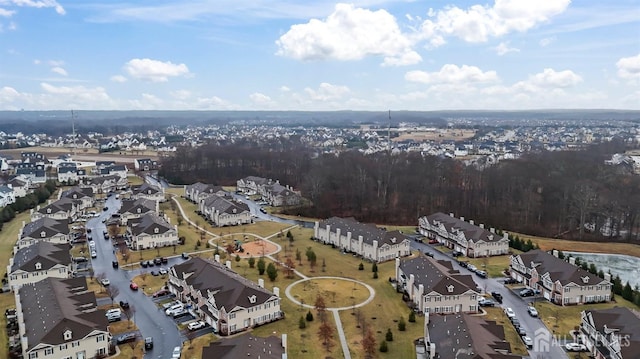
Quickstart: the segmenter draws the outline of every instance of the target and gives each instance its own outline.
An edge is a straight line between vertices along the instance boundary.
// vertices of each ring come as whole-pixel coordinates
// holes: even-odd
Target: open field
[[[504,270],[509,268],[510,262],[510,254],[505,255],[480,258],[475,258],[459,257],[458,260],[467,262],[474,265],[477,268],[481,270],[485,270],[490,277],[504,277]],[[519,254],[523,252],[513,249],[511,249],[512,254]]]
[[[135,282],[143,292],[146,295],[151,295],[156,292],[160,289],[165,286],[168,279],[168,275],[162,275],[154,276],[148,273],[144,273],[139,275],[132,278],[132,282]]]
[[[100,153],[97,149],[91,148],[87,149],[83,148],[78,148],[73,158],[77,160],[92,161],[106,161],[110,160],[122,163],[133,163],[134,159],[143,157],[157,160],[159,157],[157,151],[148,150],[142,151],[128,151],[124,150],[112,152],[106,152]],[[9,155],[16,157],[20,157],[21,152],[27,151],[32,152],[38,152],[44,154],[48,157],[55,157],[62,155],[72,154],[74,150],[73,148],[51,147],[33,147],[17,149],[9,149],[0,151],[2,154]]]
[[[365,301],[369,296],[369,291],[363,285],[353,282],[344,280],[323,278],[325,279],[314,279],[300,283],[295,286],[291,289],[292,296],[303,303],[314,305],[317,297],[321,296],[325,301],[326,308],[348,307]]]
[[[392,138],[392,141],[397,142],[408,140],[413,140],[418,142],[429,141],[434,141],[438,142],[452,140],[458,141],[472,138],[475,134],[475,130],[459,129],[439,129],[432,131],[422,131],[400,132],[398,137]]]
[[[628,243],[604,242],[588,242],[554,239],[532,236],[524,234],[512,233],[518,236],[523,240],[526,240],[530,239],[542,249],[546,251],[547,250],[555,249],[563,251],[570,251],[594,253],[604,253],[630,255],[636,257],[640,257],[640,245]]]

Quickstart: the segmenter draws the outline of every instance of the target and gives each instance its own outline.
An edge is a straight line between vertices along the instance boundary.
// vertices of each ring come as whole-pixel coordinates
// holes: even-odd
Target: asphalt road
[[[500,305],[503,309],[509,307],[513,309],[522,326],[526,331],[528,336],[534,340],[534,347],[528,351],[531,359],[556,359],[567,358],[567,354],[562,347],[564,341],[559,342],[552,339],[552,336],[539,318],[535,318],[530,316],[527,311],[528,304],[535,298],[523,298],[509,289],[497,278],[481,278],[467,269],[460,266],[455,259],[450,256],[444,254],[433,248],[428,244],[412,241],[412,248],[423,252],[426,251],[433,253],[435,259],[442,259],[452,261],[454,269],[458,269],[462,274],[467,273],[471,275],[481,291],[488,293],[495,291],[501,293],[503,297],[503,303]]]
[[[114,250],[111,240],[104,240],[103,231],[107,229],[101,220],[109,217],[119,209],[120,201],[113,196],[107,199],[106,204],[108,210],[101,213],[99,217],[93,218],[86,223],[86,227],[91,229],[92,239],[96,242],[97,258],[92,259],[92,265],[96,277],[103,275],[110,280],[110,286],[118,289],[119,293],[115,299],[116,303],[120,301],[128,301],[135,312],[133,318],[141,333],[140,341],[149,336],[154,338],[154,348],[145,354],[145,358],[159,358],[163,359],[170,358],[174,347],[180,346],[184,339],[178,329],[175,322],[158,308],[152,300],[140,291],[134,291],[129,288],[130,280],[140,272],[112,268],[112,262],[115,258]],[[172,258],[172,262],[165,264],[167,268],[179,260]],[[157,266],[147,270],[158,270]]]

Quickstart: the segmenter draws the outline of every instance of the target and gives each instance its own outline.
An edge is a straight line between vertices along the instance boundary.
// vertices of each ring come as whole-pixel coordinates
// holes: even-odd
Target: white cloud
[[[495,71],[487,71],[485,72],[475,66],[462,65],[461,68],[454,64],[445,64],[438,72],[410,71],[405,74],[405,80],[412,82],[430,84],[434,83],[453,84],[491,82],[499,81],[499,77]]]
[[[556,71],[550,68],[545,68],[542,72],[529,77],[529,81],[531,84],[542,87],[547,87],[560,88],[574,86],[583,81],[581,77],[570,70]]]
[[[421,60],[420,56],[411,49],[414,43],[412,39],[401,31],[394,16],[382,9],[375,11],[361,8],[357,8],[350,4],[337,4],[333,13],[323,20],[311,19],[308,23],[294,25],[276,41],[278,48],[277,55],[289,57],[299,60],[323,60],[327,59],[348,60],[358,60],[371,55],[385,57],[385,64],[389,65],[412,64]]]
[[[128,81],[128,80],[125,76],[119,75],[115,75],[110,77],[110,81],[118,83],[123,83]]]
[[[15,13],[16,12],[12,10],[8,10],[6,9],[0,8],[0,17],[8,17],[6,18],[13,16]]]
[[[174,98],[178,99],[179,100],[186,100],[190,98],[191,96],[191,92],[187,90],[178,90],[170,92],[170,95]]]
[[[0,3],[5,6],[27,7],[38,8],[54,8],[57,14],[63,15],[67,12],[65,10],[57,1],[53,0],[2,0]]]
[[[639,55],[619,59],[616,63],[618,70],[617,74],[620,78],[632,80],[635,79],[640,79],[640,53]]]
[[[337,100],[341,98],[350,93],[350,89],[346,86],[338,85],[334,85],[327,83],[321,83],[317,90],[312,89],[308,87],[304,89],[305,93],[308,95],[311,100],[318,101],[328,101]]]
[[[538,0],[534,1],[512,0],[496,0],[493,6],[483,5],[473,5],[466,10],[455,6],[449,6],[441,10],[435,11],[430,9],[429,13],[430,19],[425,20],[421,27],[423,35],[426,39],[437,38],[437,44],[443,42],[437,37],[445,35],[453,36],[468,42],[485,42],[491,37],[499,37],[515,31],[524,32],[542,23],[546,22],[552,17],[565,11],[570,3],[570,0]]]
[[[268,96],[264,94],[256,92],[249,95],[249,99],[251,100],[253,104],[261,106],[270,106],[274,104],[272,99]]]
[[[550,37],[544,38],[539,41],[539,45],[542,47],[545,47],[556,41],[556,37],[554,36],[552,37]]]
[[[289,92],[292,90],[288,87],[283,85],[284,86],[281,86],[279,90],[282,92]]]
[[[64,68],[60,67],[53,67],[52,66],[51,71],[62,76],[67,76],[68,74],[66,70]]]
[[[509,47],[509,42],[501,42],[499,45],[493,48],[499,56],[502,56],[510,52],[517,52],[521,51],[517,48],[511,47]]]
[[[141,59],[136,59],[131,60],[125,64],[124,69],[131,77],[147,81],[156,82],[168,82],[169,77],[173,77],[189,75],[189,68],[184,64],[174,64],[171,62],[164,62],[147,58]]]
[[[216,96],[204,98],[199,98],[196,100],[194,105],[196,109],[205,110],[236,110],[240,108],[229,101],[228,101]]]

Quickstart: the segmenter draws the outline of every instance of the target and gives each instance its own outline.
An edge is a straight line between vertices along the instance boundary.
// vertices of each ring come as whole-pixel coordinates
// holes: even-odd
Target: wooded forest
[[[502,161],[497,165],[481,170],[452,159],[421,155],[416,153],[364,155],[356,151],[317,155],[292,138],[285,142],[262,144],[242,143],[208,145],[196,148],[180,148],[173,157],[164,159],[160,175],[175,184],[190,184],[198,181],[220,185],[235,185],[236,180],[250,175],[276,179],[297,189],[309,201],[309,205],[285,209],[285,213],[319,218],[352,216],[363,222],[410,225],[416,225],[418,216],[439,212],[452,213],[493,227],[541,236],[589,240],[612,240],[639,241],[640,189],[640,176],[634,174],[630,165],[607,166],[605,162],[614,153],[624,152],[625,148],[621,141],[613,141],[574,151],[529,153],[517,160]]]

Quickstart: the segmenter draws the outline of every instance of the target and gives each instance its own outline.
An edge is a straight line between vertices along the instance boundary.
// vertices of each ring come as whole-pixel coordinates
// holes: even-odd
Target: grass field
[[[160,289],[165,286],[168,279],[168,275],[162,275],[154,276],[150,274],[146,273],[134,277],[132,279],[146,295],[151,295]]]
[[[319,295],[325,300],[325,305],[329,308],[346,307],[351,306],[355,303],[360,303],[365,301],[369,296],[369,291],[363,285],[350,281],[324,278],[326,279],[314,279],[300,283],[295,286],[291,289],[292,296],[298,300],[304,303],[313,305]]]
[[[542,249],[546,251],[548,250],[555,249],[562,251],[570,251],[594,253],[604,253],[630,255],[631,256],[640,257],[640,245],[628,243],[602,242],[586,242],[546,238],[533,236],[522,234],[512,233],[518,236],[523,240],[526,240],[530,239]]]
[[[459,257],[458,260],[467,262],[474,265],[477,268],[481,270],[485,270],[490,277],[504,277],[504,270],[509,268],[510,262],[510,255],[502,255],[500,256],[496,256],[481,258],[475,258]],[[513,254],[519,254],[522,252],[517,250],[511,249]]]
[[[511,345],[511,349],[512,353],[525,356],[528,352],[522,340],[511,323],[506,316],[502,308],[484,308],[487,313],[484,319],[487,320],[492,320],[503,326],[505,334],[505,337]]]

